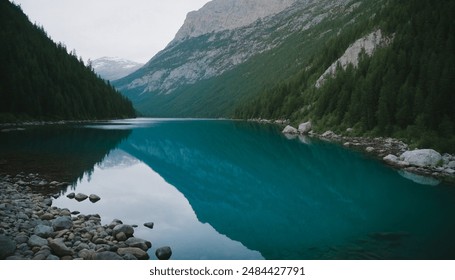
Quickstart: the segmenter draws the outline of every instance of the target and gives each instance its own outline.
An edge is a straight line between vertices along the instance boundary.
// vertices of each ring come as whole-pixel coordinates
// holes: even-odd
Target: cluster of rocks
[[[73,192],[71,193],[70,193],[66,196],[70,199],[74,199],[78,201],[79,202],[81,202],[87,199],[88,198],[92,203],[96,203],[97,202],[101,199],[98,195],[94,194],[90,194],[89,196],[85,194],[81,193],[76,194]]]
[[[350,127],[346,131],[346,135],[339,135],[330,130],[320,134],[315,133],[312,129],[312,123],[310,121],[300,124],[298,128],[287,125],[282,132],[288,135],[306,135],[324,140],[340,143],[347,147],[354,149],[363,151],[382,160],[389,165],[413,174],[429,176],[442,180],[451,182],[455,182],[455,156],[448,154],[441,154],[434,150],[430,149],[410,150],[408,145],[402,141],[391,138],[378,137],[374,138],[349,136],[353,131]]]
[[[102,225],[100,216],[96,214],[92,215],[85,215],[65,209],[61,209],[52,206],[52,199],[34,191],[32,187],[20,183],[21,176],[14,177],[8,175],[0,177],[0,259],[17,260],[27,259],[40,260],[70,260],[74,259],[85,260],[126,260],[149,259],[148,251],[152,245],[149,241],[134,237],[134,226],[124,224],[117,218],[107,225]],[[157,249],[155,255],[160,259],[170,259],[172,252],[169,246]],[[153,223],[148,223],[149,227],[153,227]]]

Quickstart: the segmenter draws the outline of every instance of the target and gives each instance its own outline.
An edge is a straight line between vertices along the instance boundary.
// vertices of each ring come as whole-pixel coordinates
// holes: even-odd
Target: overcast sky
[[[69,51],[75,49],[78,56],[82,56],[85,61],[106,56],[115,56],[139,62],[145,63],[172,40],[180,27],[183,23],[187,13],[200,8],[210,0],[12,0],[15,4],[20,4],[24,13],[28,15],[31,22],[42,25],[52,39],[56,42],[63,42]]]

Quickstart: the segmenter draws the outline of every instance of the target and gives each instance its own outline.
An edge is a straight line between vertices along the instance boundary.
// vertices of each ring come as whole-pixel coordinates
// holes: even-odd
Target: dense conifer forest
[[[110,84],[99,78],[90,67],[85,67],[83,60],[78,58],[74,50],[69,53],[64,45],[54,43],[47,35],[44,29],[31,23],[19,7],[6,0],[0,0],[0,122],[6,122],[32,120],[75,120],[135,117],[135,112],[130,101],[113,88]]]
[[[434,147],[446,152],[455,152],[455,26],[453,16],[455,12],[455,1],[408,0],[404,1],[391,0],[385,1],[375,16],[364,19],[346,29],[338,36],[328,41],[312,59],[308,66],[286,81],[264,91],[252,100],[237,108],[235,117],[246,118],[289,119],[295,123],[311,119],[319,130],[331,129],[339,133],[345,133],[347,128],[354,128],[353,133],[358,135],[383,136],[391,136],[404,139],[417,147]],[[365,54],[361,55],[358,67],[349,66],[344,70],[339,67],[334,77],[326,80],[320,88],[315,87],[316,81],[327,68],[343,54],[347,47],[357,39],[377,29],[381,30],[388,38],[393,38],[391,44],[376,51],[371,57]]]

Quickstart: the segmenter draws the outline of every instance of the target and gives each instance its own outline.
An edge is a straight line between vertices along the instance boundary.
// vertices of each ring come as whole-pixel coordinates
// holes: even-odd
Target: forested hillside
[[[455,26],[453,16],[455,12],[455,1],[405,0],[407,1],[388,0],[374,16],[357,22],[326,43],[306,67],[286,81],[270,89],[266,89],[254,99],[237,108],[235,117],[247,118],[288,119],[296,123],[310,118],[320,131],[330,129],[340,133],[346,133],[346,128],[354,128],[353,133],[359,135],[382,135],[402,138],[419,147],[435,147],[447,152],[455,152]],[[338,68],[334,77],[326,79],[321,87],[315,87],[316,82],[325,70],[344,53],[347,47],[357,39],[375,30],[381,30],[392,42],[387,46],[376,50],[371,57],[363,53],[357,67],[350,65],[346,69]]]
[[[61,120],[118,118],[135,116],[135,112],[130,101],[121,95],[111,86],[101,79],[89,68],[85,66],[82,60],[77,58],[75,51],[69,54],[64,44],[55,44],[47,35],[43,28],[33,25],[19,7],[6,0],[0,0],[0,122],[6,122],[22,120]]]

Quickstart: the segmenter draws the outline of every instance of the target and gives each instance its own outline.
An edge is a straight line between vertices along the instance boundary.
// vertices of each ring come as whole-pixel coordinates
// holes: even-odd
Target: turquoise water
[[[221,120],[165,120],[139,119],[98,124],[30,129],[2,134],[0,156],[12,162],[11,156],[38,157],[42,167],[49,172],[58,168],[60,173],[67,174],[72,186],[62,190],[53,205],[87,213],[99,213],[104,224],[117,217],[125,223],[138,225],[135,236],[150,240],[153,246],[149,253],[153,259],[154,248],[171,245],[175,259],[455,259],[455,187],[450,185],[423,185],[407,179],[394,170],[377,161],[334,144],[307,138],[286,139],[277,126]],[[97,204],[88,201],[79,202],[65,198],[68,192],[94,193],[102,198]],[[152,230],[142,226],[146,222],[154,222],[155,226]]]

